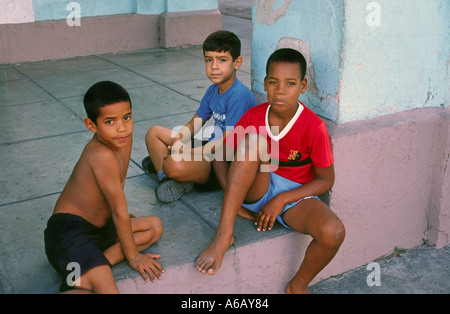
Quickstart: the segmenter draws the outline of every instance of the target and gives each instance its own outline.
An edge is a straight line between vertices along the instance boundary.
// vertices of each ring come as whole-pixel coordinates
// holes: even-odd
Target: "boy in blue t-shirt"
[[[154,126],[146,133],[146,143],[149,154],[142,162],[143,169],[151,173],[157,173],[159,182],[155,192],[158,199],[163,202],[171,202],[176,200],[193,188],[195,183],[198,191],[218,189],[225,180],[226,173],[215,166],[214,155],[217,147],[221,146],[224,138],[233,128],[247,110],[257,105],[253,94],[237,77],[236,73],[242,64],[243,60],[241,56],[241,42],[235,34],[228,31],[219,31],[209,35],[203,44],[203,49],[206,73],[208,77],[214,84],[209,87],[201,101],[200,106],[193,117],[178,133],[160,126]],[[212,116],[214,120],[212,136],[202,142],[203,146],[194,148],[190,141]]]

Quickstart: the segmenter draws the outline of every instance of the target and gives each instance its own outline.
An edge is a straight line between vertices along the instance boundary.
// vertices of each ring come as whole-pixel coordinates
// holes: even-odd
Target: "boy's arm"
[[[316,174],[316,178],[298,188],[288,191],[279,194],[267,203],[266,203],[258,214],[256,219],[257,229],[265,231],[266,229],[270,230],[272,229],[276,219],[283,209],[285,205],[299,200],[308,196],[316,196],[321,195],[329,191],[333,186],[335,178],[333,163],[331,166],[324,168],[314,167]]]
[[[191,144],[186,146],[193,137],[202,127],[207,121],[202,120],[196,113],[191,120],[184,126],[181,129],[176,135],[171,135],[173,136],[172,141],[168,148],[171,152],[171,156],[178,155],[191,155],[195,152],[191,148]],[[199,153],[201,154],[201,150]]]
[[[206,122],[207,121],[202,120],[196,113],[191,120],[184,126],[181,129],[173,138],[171,148],[177,141],[181,141],[183,143],[187,143],[201,128]]]
[[[98,185],[110,208],[118,237],[124,254],[129,263],[132,268],[141,273],[142,277],[147,281],[146,271],[152,279],[153,275],[149,273],[150,266],[154,265],[154,260],[149,256],[142,256],[137,248],[132,231],[130,216],[128,212],[126,199],[123,188],[120,176],[120,170],[119,162],[112,152],[104,151],[99,154],[92,162],[91,167]],[[99,159],[103,162],[98,162]]]
[[[104,152],[98,153],[96,158],[92,160],[91,167],[97,183],[111,210],[113,219],[115,224],[119,239],[123,248],[124,255],[128,260],[132,260],[138,253],[131,230],[131,221],[128,213],[126,200],[120,176],[119,166],[119,162],[112,152]]]
[[[224,144],[224,138],[232,131],[226,130],[223,134],[221,138],[217,139],[213,139],[215,140],[209,142],[203,146],[197,147],[193,149],[191,149],[191,153],[194,154],[202,154],[206,156],[210,154],[211,158],[216,154],[216,150],[220,155],[221,153],[219,148],[226,147],[222,145]],[[221,160],[225,160],[227,159],[223,159]],[[218,158],[213,158],[216,159]]]

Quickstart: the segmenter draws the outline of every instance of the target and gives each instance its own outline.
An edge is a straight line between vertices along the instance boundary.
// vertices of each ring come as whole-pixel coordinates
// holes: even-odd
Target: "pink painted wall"
[[[162,47],[166,48],[173,47],[182,47],[194,45],[200,45],[208,34],[222,28],[222,17],[219,10],[204,10],[200,11],[178,12],[159,15],[149,14],[124,14],[82,18],[79,25],[68,25],[67,19],[59,20],[38,21],[30,23],[0,24],[0,64],[18,63],[54,59],[59,59],[96,54],[132,51]],[[188,34],[179,31],[180,27],[190,26],[195,28]]]
[[[347,235],[338,257],[348,270],[392,252],[395,247],[410,248],[421,244],[425,240],[439,247],[449,244],[450,220],[449,196],[450,176],[447,169],[449,156],[449,125],[450,109],[418,109],[410,111],[372,119],[340,125],[333,124],[329,126],[335,158],[336,181],[331,193],[330,206],[342,219],[346,227]]]
[[[83,18],[82,27],[69,27],[65,20],[49,21],[8,25],[0,25],[0,63],[14,63],[67,58],[86,55],[137,50],[159,47],[158,30],[158,15],[140,15],[130,14],[123,15],[87,18]]]
[[[430,209],[427,216],[429,228],[427,229],[426,233],[430,242],[436,245],[439,249],[450,243],[450,169],[449,165],[450,153],[450,110],[446,110],[440,114],[440,120],[437,126],[437,135],[434,142],[436,148],[434,157],[432,161],[435,166],[432,170],[432,190],[430,196]]]
[[[33,7],[33,0],[2,0],[1,4],[0,15],[0,24],[6,24],[25,23],[34,22],[35,20],[34,12]]]

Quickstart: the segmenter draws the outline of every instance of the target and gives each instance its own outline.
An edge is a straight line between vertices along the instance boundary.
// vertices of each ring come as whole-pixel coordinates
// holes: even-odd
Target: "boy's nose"
[[[279,94],[284,94],[284,88],[282,84],[278,84],[277,86],[276,93]]]
[[[121,121],[117,123],[117,130],[118,132],[122,132],[126,131],[126,128],[124,123],[122,122],[124,121]]]

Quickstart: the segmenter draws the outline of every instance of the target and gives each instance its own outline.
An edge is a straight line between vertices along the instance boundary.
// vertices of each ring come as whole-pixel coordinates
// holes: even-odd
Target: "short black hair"
[[[128,93],[123,87],[116,83],[109,81],[104,81],[94,84],[86,93],[84,99],[84,105],[87,116],[90,120],[97,124],[97,120],[99,113],[99,109],[102,107],[120,102],[130,102],[130,109],[132,106],[130,97]]]
[[[241,54],[241,42],[239,38],[233,33],[229,31],[221,30],[209,35],[205,40],[203,44],[203,53],[205,54],[206,51],[221,52],[230,52],[234,62]]]
[[[268,76],[269,68],[270,65],[275,62],[296,63],[300,65],[301,75],[302,80],[306,77],[307,65],[306,60],[302,54],[298,51],[290,48],[282,48],[275,51],[269,58],[267,62],[266,71],[266,76]]]

